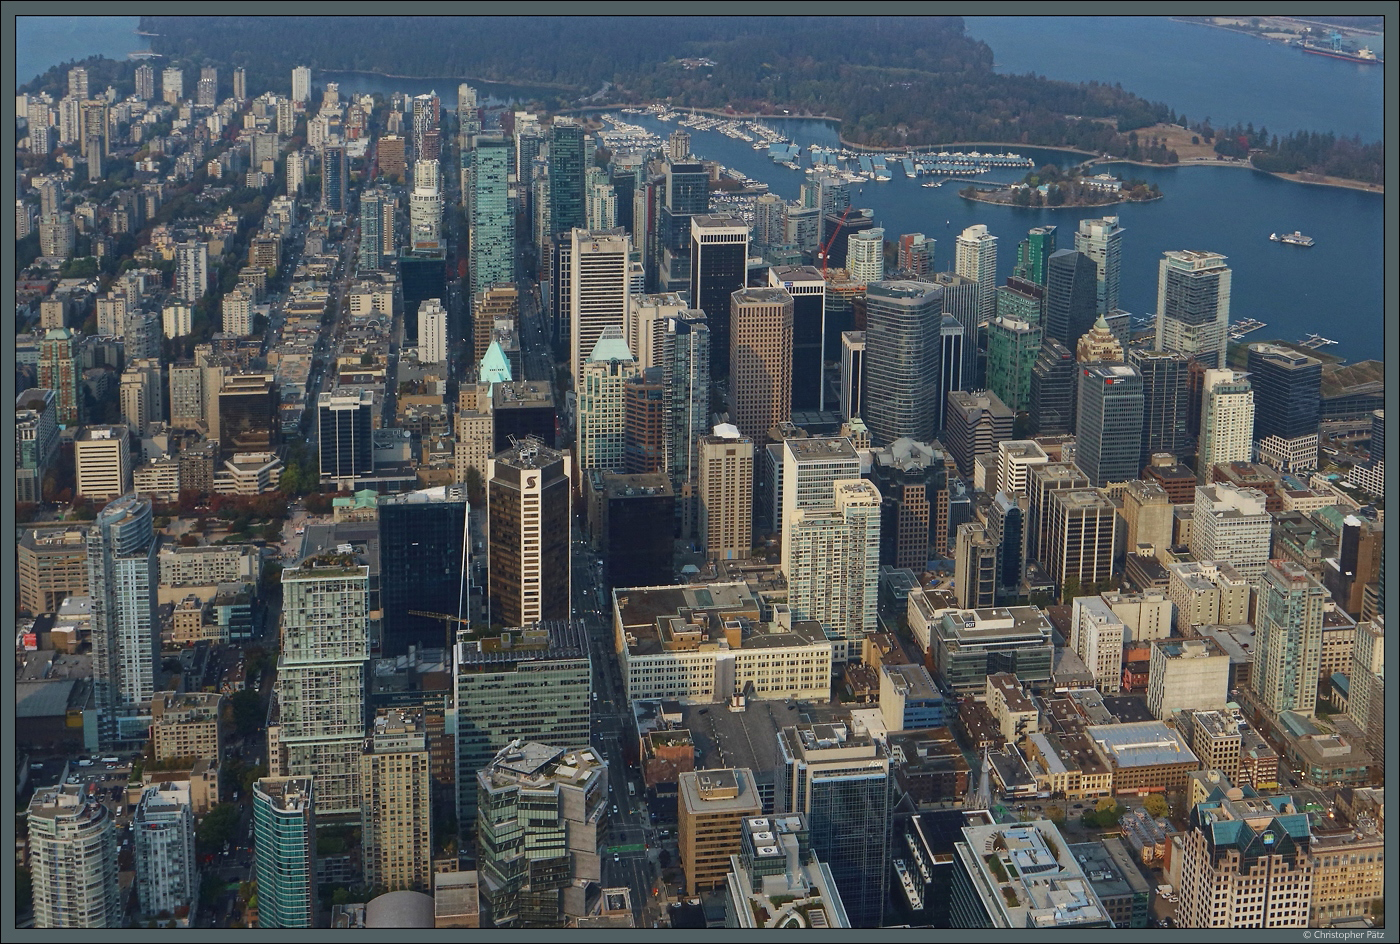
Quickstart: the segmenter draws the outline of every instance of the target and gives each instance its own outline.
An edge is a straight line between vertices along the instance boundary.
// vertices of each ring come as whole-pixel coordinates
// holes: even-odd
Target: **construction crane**
[[[848,206],[831,237],[821,251],[822,261],[822,271],[823,279],[826,280],[828,254],[831,247],[841,232],[845,222],[854,206]]]
[[[455,623],[470,627],[470,619],[436,612],[408,609],[406,614],[425,618],[443,620],[447,651],[450,653],[454,639],[452,624]]]

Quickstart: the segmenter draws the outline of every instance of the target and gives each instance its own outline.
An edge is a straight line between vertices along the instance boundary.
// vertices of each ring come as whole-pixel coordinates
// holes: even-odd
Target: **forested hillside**
[[[669,98],[680,106],[731,107],[739,111],[790,110],[841,118],[844,137],[874,146],[988,140],[1102,148],[1117,130],[1143,126],[1169,116],[1169,110],[1108,85],[1058,82],[1035,76],[1000,76],[992,71],[992,52],[983,42],[966,37],[960,17],[642,17],[480,18],[354,17],[337,22],[315,17],[142,17],[142,30],[160,34],[152,39],[154,50],[193,64],[205,61],[247,67],[253,85],[289,91],[291,66],[305,64],[316,70],[359,70],[395,75],[460,77],[559,88],[556,108],[610,84],[609,101],[646,101]],[[680,60],[704,58],[716,64],[698,67]]]

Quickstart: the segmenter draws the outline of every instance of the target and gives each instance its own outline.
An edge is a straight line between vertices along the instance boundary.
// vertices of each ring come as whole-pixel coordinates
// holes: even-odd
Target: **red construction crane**
[[[854,207],[848,206],[831,237],[821,251],[822,263],[822,271],[823,279],[826,280],[827,264],[827,257],[831,246],[840,233],[849,214]]]

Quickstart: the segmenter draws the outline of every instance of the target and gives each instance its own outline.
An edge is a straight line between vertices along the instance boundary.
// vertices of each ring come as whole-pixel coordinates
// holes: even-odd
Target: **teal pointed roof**
[[[589,356],[588,361],[635,360],[634,355],[627,346],[620,328],[613,326],[608,326],[602,333]]]
[[[479,365],[478,382],[488,384],[493,384],[499,382],[509,382],[513,380],[509,363],[498,341],[493,340],[489,346]]]

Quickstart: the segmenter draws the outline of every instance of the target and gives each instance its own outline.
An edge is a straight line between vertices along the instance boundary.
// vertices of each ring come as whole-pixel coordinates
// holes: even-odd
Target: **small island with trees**
[[[1072,208],[1105,206],[1127,202],[1146,202],[1162,198],[1162,193],[1155,183],[1150,184],[1140,179],[1126,179],[1106,173],[1091,175],[1078,165],[1064,172],[1055,165],[1047,165],[1027,173],[1021,181],[992,189],[970,185],[959,192],[962,197],[979,202],[1034,208]]]

